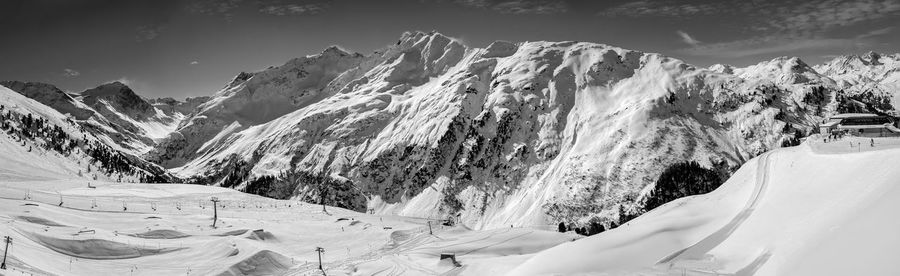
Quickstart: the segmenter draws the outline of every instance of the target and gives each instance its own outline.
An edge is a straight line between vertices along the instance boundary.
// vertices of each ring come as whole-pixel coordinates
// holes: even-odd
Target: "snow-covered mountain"
[[[371,211],[425,217],[459,216],[470,226],[541,225],[563,221],[611,220],[619,216],[619,210],[636,209],[661,172],[670,164],[692,160],[724,172],[790,139],[808,134],[818,122],[841,107],[847,93],[863,83],[841,84],[797,58],[779,58],[744,68],[721,65],[701,69],[673,58],[593,43],[565,42],[495,42],[485,48],[473,48],[438,33],[409,32],[395,44],[365,57],[334,48],[255,73],[241,73],[219,91],[148,157],[183,177],[210,184],[258,191],[258,186],[277,186],[264,194],[279,197],[294,196],[317,201],[318,183],[328,178],[345,178],[328,195],[333,204]]]
[[[210,98],[195,98],[180,102],[169,99],[143,100],[122,84],[112,83],[72,96],[59,91],[29,96],[72,116],[106,142],[155,162],[190,182],[222,186],[279,198],[296,197],[316,203],[323,194],[329,204],[360,210],[423,217],[457,217],[474,228],[554,224],[562,221],[583,224],[593,221],[609,224],[625,213],[638,212],[660,174],[670,165],[691,160],[726,175],[749,159],[809,134],[822,119],[836,112],[894,112],[900,55],[843,56],[823,65],[811,66],[798,58],[783,57],[742,68],[722,64],[701,69],[674,58],[594,43],[572,42],[495,42],[484,48],[474,48],[438,33],[406,32],[397,43],[368,55],[350,53],[335,47],[256,72],[241,72]]]
[[[69,115],[65,115],[41,102],[36,101],[0,85],[0,152],[5,165],[0,171],[0,181],[13,182],[23,179],[75,179],[129,182],[171,182],[175,179],[160,167],[133,155],[119,151],[105,143],[102,139],[87,131]],[[44,94],[44,100],[54,99],[53,94]],[[58,106],[67,106],[68,101],[60,100]],[[64,97],[56,99],[68,99]]]
[[[53,85],[33,82],[4,81],[0,84],[52,108],[63,114],[67,114],[83,128],[117,149],[135,155],[140,155],[154,147],[157,140],[165,137],[176,129],[183,119],[205,100],[205,97],[191,98],[184,102],[169,99],[147,100],[137,95],[131,88],[120,82],[107,83],[77,94],[65,93]]]
[[[872,52],[862,55],[850,55],[838,57],[824,64],[815,66],[816,70],[834,80],[841,89],[846,90],[848,99],[844,109],[851,111],[863,110],[868,111],[888,111],[900,104],[900,65],[900,54],[884,55]]]
[[[294,59],[279,67],[273,67],[258,73],[241,73],[207,101],[201,105],[197,111],[186,118],[184,123],[152,152],[147,156],[151,159],[167,167],[180,166],[209,150],[208,146],[233,133],[255,125],[263,124],[310,104],[331,96],[334,89],[331,83],[337,78],[350,79],[349,69],[359,66],[363,56],[358,54],[351,54],[332,46],[319,54]]]

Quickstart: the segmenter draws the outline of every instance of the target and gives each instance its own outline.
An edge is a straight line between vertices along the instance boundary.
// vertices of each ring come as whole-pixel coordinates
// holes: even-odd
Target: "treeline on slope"
[[[254,154],[248,162],[236,155],[229,156],[220,166],[223,173],[196,177],[185,180],[189,183],[208,185],[218,185],[222,187],[238,189],[243,192],[278,199],[289,199],[295,197],[299,200],[314,203],[320,203],[324,200],[325,205],[333,206],[358,211],[366,211],[366,197],[348,180],[340,180],[323,173],[315,173],[297,170],[294,164],[290,169],[275,175],[265,175],[251,178],[252,163],[258,161],[259,154]]]
[[[618,216],[618,221],[602,221],[598,219],[592,219],[585,225],[560,222],[558,226],[558,231],[572,231],[584,235],[592,235],[617,227],[646,212],[679,198],[688,196],[708,193],[719,187],[730,175],[737,168],[730,168],[726,163],[715,163],[713,168],[706,168],[693,161],[674,163],[666,168],[657,180],[653,189],[644,200],[642,208],[628,210],[623,205],[619,205]],[[871,91],[849,95],[844,90],[836,91],[837,113],[870,113],[885,115],[894,108],[891,103],[890,95],[878,94]],[[807,137],[810,133],[806,130],[815,131],[814,127],[798,127],[790,123],[784,111],[780,111],[773,119],[785,122],[782,132],[781,147],[788,147],[801,145],[801,138]],[[812,87],[802,100],[806,104],[815,108],[815,114],[819,116],[824,115],[824,108],[827,103],[827,91],[824,86]]]
[[[627,210],[623,205],[619,205],[619,221],[609,221],[591,220],[587,225],[577,226],[574,222],[567,225],[563,222],[559,223],[558,228],[559,232],[572,231],[582,235],[594,235],[619,226],[649,211],[679,198],[711,192],[720,186],[730,176],[734,169],[725,162],[714,163],[714,168],[705,168],[695,161],[688,161],[673,164],[667,167],[658,178],[652,190],[644,199],[642,208],[635,210]]]
[[[267,175],[248,180],[242,191],[248,193],[279,199],[287,199],[297,196],[297,200],[313,203],[318,203],[362,212],[367,210],[365,196],[355,189],[352,182],[336,179],[323,174],[317,174],[304,171],[296,171],[291,173],[283,172],[277,175]]]
[[[86,136],[81,139],[70,137],[60,126],[52,124],[40,117],[35,117],[30,114],[23,115],[6,110],[4,105],[0,105],[0,129],[22,142],[22,146],[26,146],[25,140],[29,140],[45,150],[51,150],[70,157],[74,150],[79,149],[92,159],[92,163],[96,161],[101,172],[109,176],[114,174],[135,176],[143,183],[159,183],[174,182],[173,178],[160,168],[146,162],[142,162],[136,157],[124,154],[102,143],[87,141]],[[85,172],[90,172],[90,165]],[[32,147],[28,146],[31,152]]]
[[[783,136],[781,146],[782,148],[787,147],[799,146],[801,143],[801,139],[808,136],[808,133],[801,129],[795,127],[790,123],[786,123],[782,130]]]
[[[837,109],[838,113],[872,113],[882,115],[888,115],[887,112],[895,109],[894,108],[891,103],[891,95],[877,94],[870,91],[864,92],[852,95],[847,95],[844,93],[838,93],[836,98],[838,102],[838,106]]]

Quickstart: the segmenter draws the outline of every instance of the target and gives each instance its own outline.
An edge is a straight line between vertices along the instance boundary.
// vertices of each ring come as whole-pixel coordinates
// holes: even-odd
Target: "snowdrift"
[[[826,143],[813,139],[801,146],[774,151],[755,158],[746,164],[720,188],[708,194],[684,198],[666,204],[616,229],[571,243],[563,244],[540,253],[512,271],[510,275],[576,274],[627,275],[636,274],[647,275],[685,273],[692,275],[897,275],[900,271],[900,265],[891,260],[900,244],[900,225],[895,218],[900,199],[900,172],[895,168],[900,162],[900,139],[876,139],[876,147],[869,147],[869,139],[851,139]]]

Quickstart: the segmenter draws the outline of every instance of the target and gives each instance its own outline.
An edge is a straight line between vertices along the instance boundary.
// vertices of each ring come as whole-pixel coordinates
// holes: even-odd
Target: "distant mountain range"
[[[251,73],[241,73],[211,96],[177,101],[173,99],[145,100],[121,82],[110,83],[76,94],[68,94],[49,84],[7,81],[0,84],[68,116],[82,129],[113,148],[163,166],[183,181],[228,187],[279,198],[295,197],[317,203],[323,192],[328,203],[357,210],[425,217],[458,217],[471,227],[482,228],[510,225],[545,225],[560,222],[615,221],[622,213],[638,209],[662,171],[674,163],[692,161],[727,174],[748,159],[812,133],[824,117],[841,112],[866,112],[895,114],[900,98],[900,54],[885,55],[874,53],[842,56],[824,64],[811,66],[796,57],[784,57],[741,68],[721,64],[702,69],[670,57],[593,43],[573,42],[495,42],[484,48],[474,48],[438,33],[408,32],[395,44],[365,56],[331,47],[318,54],[293,59],[282,65]]]

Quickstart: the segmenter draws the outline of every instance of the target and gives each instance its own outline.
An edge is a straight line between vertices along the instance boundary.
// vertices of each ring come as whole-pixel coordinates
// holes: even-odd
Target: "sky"
[[[179,99],[213,94],[238,73],[257,71],[273,65],[280,65],[292,58],[315,54],[332,45],[367,54],[396,42],[404,31],[435,31],[460,40],[470,47],[484,47],[494,41],[580,41],[602,43],[639,51],[661,53],[698,66],[707,66],[718,63],[745,66],[783,56],[798,56],[810,64],[817,64],[842,54],[861,54],[871,51],[886,53],[900,52],[900,0],[606,0],[584,1],[546,0],[115,0],[2,0],[0,5],[0,79],[51,83],[66,91],[77,93],[106,82],[120,81],[129,85],[139,94],[149,98],[168,97]]]

